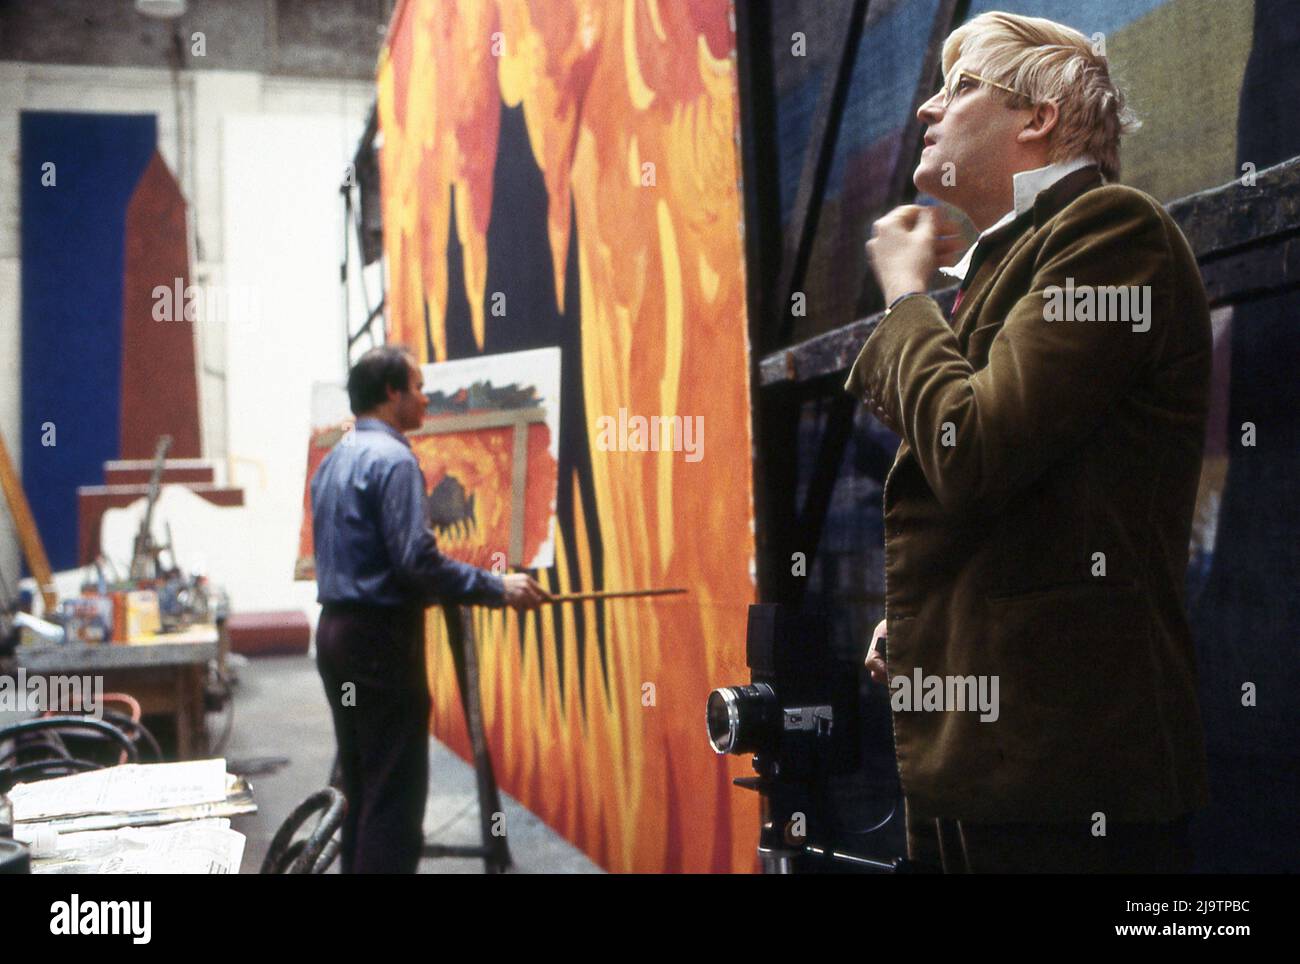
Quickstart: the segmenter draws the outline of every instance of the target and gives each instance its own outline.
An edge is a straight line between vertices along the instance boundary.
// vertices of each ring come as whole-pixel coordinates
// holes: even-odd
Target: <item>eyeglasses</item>
[[[963,69],[956,72],[946,86],[939,92],[942,96],[941,106],[946,110],[958,92],[963,89],[963,84],[967,81],[972,81],[979,84],[986,84],[1015,95],[1019,97],[1029,99],[1023,93],[1005,85],[987,79],[968,70]]]

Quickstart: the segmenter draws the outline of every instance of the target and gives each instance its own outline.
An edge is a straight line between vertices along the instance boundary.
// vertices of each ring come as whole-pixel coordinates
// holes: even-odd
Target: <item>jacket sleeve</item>
[[[415,594],[430,604],[448,602],[497,606],[504,605],[504,586],[501,578],[487,571],[447,557],[438,550],[435,537],[427,522],[423,478],[415,458],[401,460],[392,465],[383,477],[380,488],[382,534],[391,561],[401,580]]]
[[[1058,217],[1040,251],[1030,289],[1018,299],[990,345],[987,366],[974,371],[938,305],[926,295],[906,298],[884,317],[866,341],[844,387],[874,409],[909,444],[928,483],[945,512],[992,512],[1085,439],[1133,386],[1154,357],[1168,325],[1173,256],[1164,221],[1151,200],[1125,187],[1103,187],[1087,192]],[[1145,286],[1146,322],[1114,320],[1060,320],[1050,308],[1060,305],[1068,287]]]

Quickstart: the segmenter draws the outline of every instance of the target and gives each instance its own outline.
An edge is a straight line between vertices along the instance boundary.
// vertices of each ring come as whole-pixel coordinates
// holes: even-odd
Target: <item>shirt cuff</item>
[[[482,594],[488,604],[499,607],[505,605],[505,592],[504,583],[501,577],[484,569],[481,587]]]

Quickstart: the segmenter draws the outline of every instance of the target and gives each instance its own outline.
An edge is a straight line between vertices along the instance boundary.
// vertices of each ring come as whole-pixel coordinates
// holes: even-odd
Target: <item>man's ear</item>
[[[1057,125],[1059,118],[1059,109],[1054,101],[1044,101],[1034,105],[1029,111],[1022,130],[1017,134],[1018,142],[1028,145],[1037,144],[1045,144],[1048,137]]]

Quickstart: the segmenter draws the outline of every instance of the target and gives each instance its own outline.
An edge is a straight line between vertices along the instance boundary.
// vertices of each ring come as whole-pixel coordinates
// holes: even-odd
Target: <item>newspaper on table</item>
[[[41,821],[91,814],[120,813],[126,814],[219,802],[227,798],[226,760],[217,759],[157,764],[128,764],[30,783],[20,783],[10,791],[15,822]]]
[[[32,872],[39,874],[93,873],[120,874],[230,874],[239,872],[245,843],[244,835],[229,828],[229,819],[208,819],[164,825],[57,834],[52,841],[42,841],[46,846],[33,848]]]
[[[229,816],[256,811],[250,788],[244,778],[227,773],[224,759],[158,764],[130,764],[15,786],[9,793],[14,812],[14,836],[33,848],[33,872],[174,873],[237,873],[245,837],[229,828]]]

